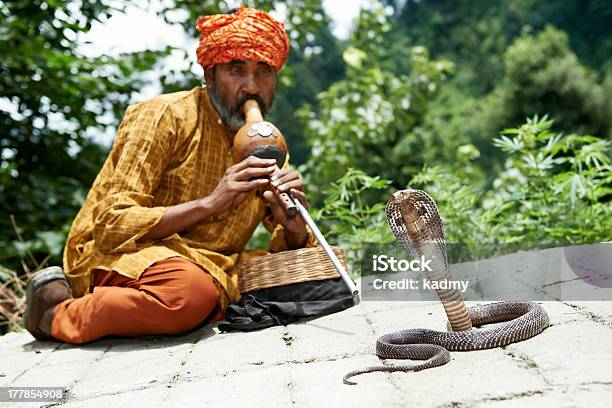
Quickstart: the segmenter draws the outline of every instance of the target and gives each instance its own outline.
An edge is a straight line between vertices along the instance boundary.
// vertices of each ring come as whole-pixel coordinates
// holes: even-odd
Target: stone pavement
[[[59,404],[0,402],[0,406],[117,407],[147,406],[172,407],[206,406],[317,407],[498,407],[517,406],[610,407],[612,402],[612,314],[610,270],[612,266],[611,243],[582,247],[579,256],[560,248],[531,252],[521,252],[486,261],[453,265],[453,274],[462,276],[499,269],[520,270],[522,274],[533,275],[537,267],[556,271],[545,276],[535,299],[551,299],[541,302],[551,317],[551,326],[537,337],[502,348],[470,352],[452,352],[452,360],[444,366],[416,373],[374,373],[353,377],[359,385],[351,386],[342,384],[342,375],[351,370],[381,362],[374,354],[375,341],[381,334],[407,328],[445,329],[445,315],[438,301],[362,301],[359,305],[339,313],[290,325],[249,333],[220,333],[215,325],[204,326],[184,335],[171,337],[107,338],[87,345],[75,346],[53,342],[38,342],[26,332],[10,333],[0,338],[0,386],[60,386],[69,389],[68,398]],[[605,275],[596,286],[586,283],[585,270]],[[559,292],[567,296],[555,299]]]

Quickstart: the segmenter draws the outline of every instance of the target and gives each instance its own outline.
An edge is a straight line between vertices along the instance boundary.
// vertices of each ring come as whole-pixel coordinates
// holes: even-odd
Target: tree
[[[493,169],[501,170],[503,157],[500,151],[492,147],[491,140],[500,131],[536,114],[542,115],[547,113],[554,118],[561,128],[569,132],[586,133],[608,137],[612,136],[612,104],[607,96],[611,79],[604,80],[595,71],[581,63],[570,48],[567,34],[548,25],[543,31],[536,33],[528,31],[516,38],[499,58],[504,64],[503,75],[498,78],[491,92],[483,96],[475,96],[454,82],[441,91],[441,97],[432,103],[425,120],[425,128],[432,134],[438,135],[442,146],[449,147],[441,151],[447,160],[454,160],[453,153],[458,145],[472,142],[482,154],[479,162],[480,168],[489,174],[488,181],[492,182]]]
[[[505,76],[498,84],[491,93],[477,102],[466,131],[478,148],[486,149],[489,154],[490,136],[521,121],[526,117],[536,114],[542,115],[547,113],[559,123],[560,127],[569,132],[607,136],[612,136],[612,104],[606,95],[604,85],[595,72],[580,63],[575,54],[570,50],[566,34],[549,26],[537,35],[526,34],[516,39],[504,54]],[[499,152],[486,155],[491,158],[500,157]]]
[[[525,35],[517,38],[507,50],[504,56],[506,78],[496,89],[495,96],[499,96],[504,107],[505,117],[504,125],[517,122],[530,114],[548,112],[559,124],[564,129],[585,133],[612,136],[611,120],[612,106],[596,73],[581,63],[570,48],[567,34],[548,25],[544,30],[536,35]]]
[[[580,59],[602,73],[611,68],[612,60],[612,5],[604,0],[492,0],[481,2],[466,0],[406,0],[401,8],[398,1],[391,1],[395,6],[393,42],[408,40],[411,45],[422,45],[428,48],[434,56],[450,59],[457,64],[456,80],[473,94],[480,95],[489,93],[503,75],[504,65],[500,57],[508,46],[528,28],[535,32],[543,30],[546,25],[552,25],[568,34],[570,45]]]

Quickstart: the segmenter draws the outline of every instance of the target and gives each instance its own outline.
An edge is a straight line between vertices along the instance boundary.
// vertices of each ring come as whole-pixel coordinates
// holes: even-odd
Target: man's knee
[[[173,286],[173,293],[166,303],[168,318],[169,331],[173,333],[179,333],[190,329],[201,323],[210,313],[216,307],[218,296],[218,292],[211,275],[192,262],[186,260],[182,260],[180,275]]]

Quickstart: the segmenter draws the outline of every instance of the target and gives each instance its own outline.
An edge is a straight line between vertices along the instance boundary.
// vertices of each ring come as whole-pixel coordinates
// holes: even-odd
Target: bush
[[[612,207],[610,203],[612,177],[610,162],[610,141],[588,135],[554,133],[551,129],[553,121],[535,116],[518,128],[505,130],[499,138],[494,139],[494,144],[508,155],[504,170],[495,177],[492,188],[476,190],[468,176],[460,176],[461,171],[448,166],[440,166],[425,169],[413,179],[412,186],[417,186],[429,192],[438,204],[446,227],[447,241],[456,243],[476,257],[490,255],[507,244],[507,251],[564,245],[583,244],[610,240],[612,228]]]

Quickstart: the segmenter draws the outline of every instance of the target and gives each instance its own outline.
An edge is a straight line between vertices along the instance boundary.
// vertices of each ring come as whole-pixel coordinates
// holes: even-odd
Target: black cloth
[[[231,303],[226,310],[225,319],[219,323],[218,328],[223,332],[236,331],[252,331],[279,325],[286,325],[303,318],[322,316],[344,310],[357,304],[342,278],[332,279],[295,283],[244,293],[239,301]]]

